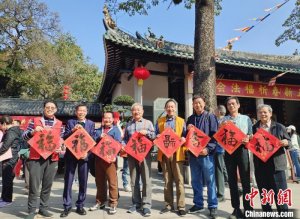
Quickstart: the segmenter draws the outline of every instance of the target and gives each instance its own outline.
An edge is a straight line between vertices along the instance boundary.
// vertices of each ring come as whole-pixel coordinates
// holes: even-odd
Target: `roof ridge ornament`
[[[112,18],[109,12],[108,8],[106,4],[105,3],[103,9],[104,19],[104,23],[107,29],[114,29],[116,28],[116,24],[114,20]]]

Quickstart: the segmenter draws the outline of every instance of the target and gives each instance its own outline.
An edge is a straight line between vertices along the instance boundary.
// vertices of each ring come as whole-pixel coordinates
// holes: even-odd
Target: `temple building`
[[[129,95],[138,100],[137,92],[139,86],[136,79],[132,76],[134,70],[140,63],[150,71],[151,76],[143,83],[141,96],[145,111],[145,117],[153,119],[153,102],[157,97],[166,98],[174,98],[178,103],[178,113],[181,117],[186,118],[192,114],[193,74],[193,58],[194,51],[192,46],[185,45],[166,41],[162,37],[156,38],[153,33],[145,36],[137,32],[135,37],[119,29],[110,18],[105,17],[104,22],[106,32],[103,37],[106,56],[106,60],[103,79],[98,98],[98,102],[109,103],[116,97],[120,95]],[[273,108],[274,119],[286,125],[292,124],[300,128],[300,118],[298,114],[300,107],[300,56],[285,56],[258,54],[245,52],[233,51],[216,50],[216,69],[217,83],[216,90],[218,104],[224,104],[225,100],[227,96],[236,96],[240,97],[241,107],[240,112],[248,115],[251,117],[256,117],[256,108],[257,104],[262,103],[270,104]],[[277,75],[286,72],[282,77],[278,77],[274,86],[268,86],[268,82]]]

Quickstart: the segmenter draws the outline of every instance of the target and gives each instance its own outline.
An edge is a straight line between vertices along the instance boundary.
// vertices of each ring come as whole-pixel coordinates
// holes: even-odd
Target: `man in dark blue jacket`
[[[216,193],[215,173],[214,162],[214,155],[215,149],[217,145],[216,141],[213,139],[213,135],[217,132],[218,126],[218,121],[215,115],[205,111],[205,101],[203,97],[199,96],[193,96],[193,108],[195,113],[188,118],[187,125],[188,130],[193,126],[194,126],[202,131],[211,138],[211,139],[207,146],[203,150],[198,157],[195,156],[191,153],[189,153],[189,159],[191,171],[192,185],[194,196],[193,201],[194,205],[189,211],[190,214],[193,214],[204,211],[203,184],[203,178],[207,186],[207,196],[208,208],[210,212],[210,217],[215,218],[217,211],[218,201]]]
[[[79,189],[78,200],[76,201],[76,205],[77,209],[76,212],[81,215],[85,215],[86,213],[85,209],[83,208],[86,197],[86,193],[88,176],[89,171],[88,164],[88,154],[78,160],[67,148],[65,155],[65,168],[64,185],[63,200],[64,210],[59,217],[66,217],[70,212],[72,208],[72,186],[74,178],[75,170],[78,165],[78,171]],[[76,112],[77,119],[72,119],[68,121],[65,130],[64,139],[66,139],[73,134],[76,130],[84,128],[88,132],[91,137],[94,137],[95,124],[90,120],[86,119],[87,111],[87,106],[83,104],[76,105]]]

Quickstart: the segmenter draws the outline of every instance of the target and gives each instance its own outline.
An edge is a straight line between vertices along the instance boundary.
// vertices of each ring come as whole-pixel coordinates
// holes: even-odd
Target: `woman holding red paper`
[[[264,188],[268,192],[272,190],[276,193],[274,196],[278,212],[281,212],[289,210],[287,204],[280,205],[277,198],[280,188],[284,193],[287,188],[287,184],[285,172],[287,168],[287,164],[285,152],[285,149],[291,148],[291,143],[290,138],[287,132],[285,127],[281,124],[271,120],[272,114],[272,109],[270,105],[262,104],[257,107],[257,112],[260,119],[253,127],[253,133],[256,134],[257,130],[261,128],[267,131],[274,136],[280,140],[281,148],[268,159],[267,162],[264,162],[256,156],[254,156],[255,175],[257,182],[257,184],[260,194],[262,194]],[[272,211],[271,204],[267,203],[262,205],[263,211]]]

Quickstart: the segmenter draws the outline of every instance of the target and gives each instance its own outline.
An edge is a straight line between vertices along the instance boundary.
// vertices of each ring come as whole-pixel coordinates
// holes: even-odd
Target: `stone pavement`
[[[99,210],[91,212],[87,209],[94,204],[96,191],[94,179],[91,175],[89,177],[87,195],[85,206],[88,215],[82,216],[77,214],[74,208],[67,218],[74,219],[90,219],[94,218],[99,219],[127,219],[144,218],[140,213],[133,214],[125,213],[131,204],[131,193],[125,192],[122,187],[121,178],[121,172],[118,171],[120,192],[120,198],[116,215],[108,215],[107,210]],[[27,197],[24,193],[24,184],[23,180],[14,179],[14,199],[13,204],[4,208],[0,208],[0,219],[26,218],[27,214]],[[153,175],[152,184],[153,188],[152,193],[152,214],[150,218],[168,219],[180,217],[175,212],[167,213],[162,215],[158,212],[164,207],[163,196],[163,179],[161,175],[157,175],[156,167],[156,163],[152,163],[152,177]],[[63,175],[57,175],[53,185],[49,206],[49,210],[54,214],[53,218],[58,219],[60,214],[63,209],[62,201],[63,187]],[[226,201],[219,203],[218,212],[218,218],[226,218],[231,214],[233,210],[231,206],[230,199],[229,189],[226,187]],[[292,197],[293,203],[292,208],[300,210],[300,184],[290,183],[288,185],[292,190]],[[190,185],[185,185],[186,199],[186,205],[187,211],[193,204],[193,193]],[[209,211],[206,208],[205,212],[193,215],[187,214],[184,218],[190,219],[195,218],[208,218]],[[73,189],[73,204],[75,205],[78,189],[78,185],[74,182]],[[254,201],[255,208],[261,209],[259,199],[257,196]],[[207,197],[204,191],[205,195],[205,202]],[[206,202],[204,207],[207,207]],[[297,216],[300,216],[299,211]],[[0,191],[2,189],[0,185]]]

